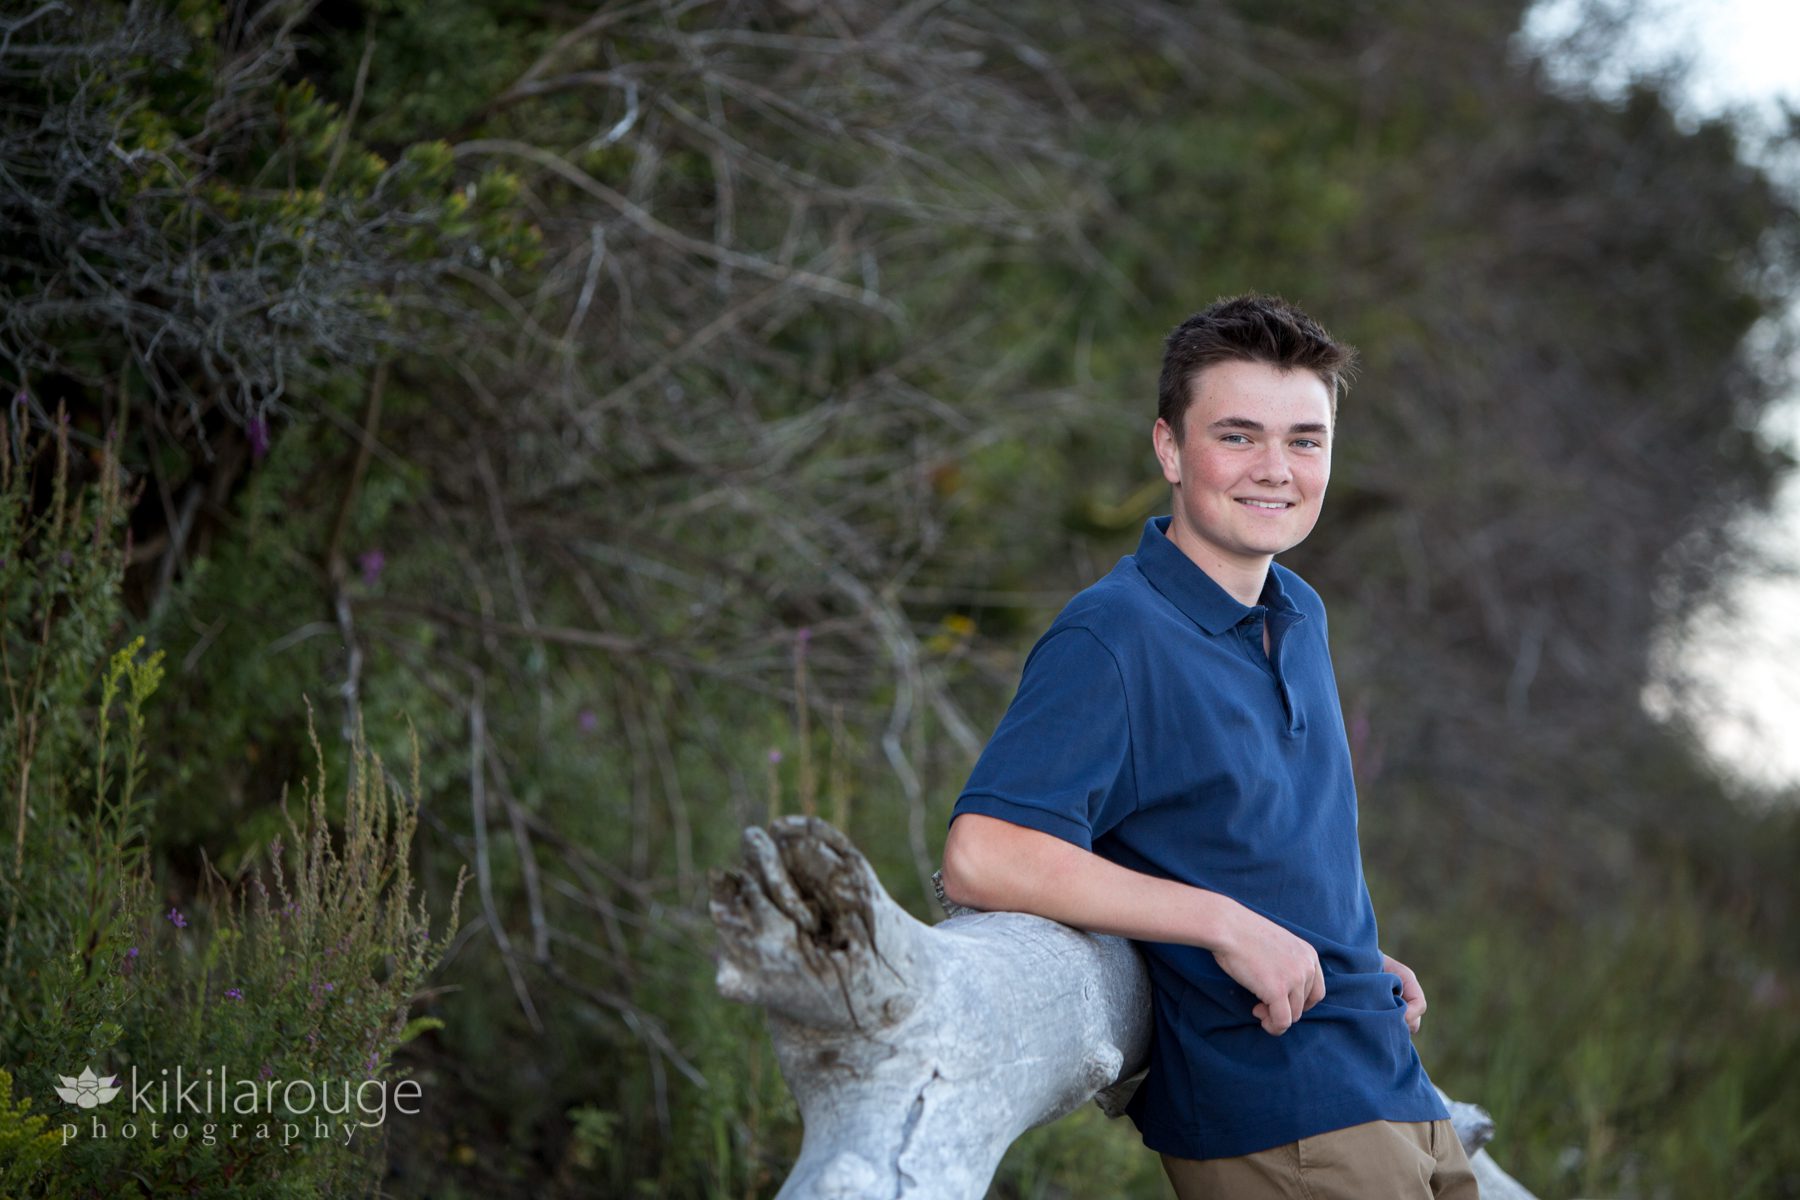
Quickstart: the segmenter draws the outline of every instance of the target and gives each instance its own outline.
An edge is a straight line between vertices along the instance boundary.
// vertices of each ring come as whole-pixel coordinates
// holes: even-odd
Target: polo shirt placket
[[[1244,650],[1269,676],[1281,701],[1285,717],[1283,729],[1291,737],[1301,732],[1300,717],[1280,664],[1282,642],[1293,625],[1306,619],[1305,614],[1293,609],[1275,610],[1265,603],[1249,608],[1245,616],[1235,628]],[[1262,644],[1262,633],[1266,623],[1269,630],[1270,652],[1265,654]],[[1276,578],[1271,571],[1270,580]]]

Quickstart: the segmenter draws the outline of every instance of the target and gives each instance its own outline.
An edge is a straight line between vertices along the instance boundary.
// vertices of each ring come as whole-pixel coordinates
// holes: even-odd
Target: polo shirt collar
[[[1135,558],[1140,571],[1159,592],[1206,632],[1216,635],[1235,627],[1253,613],[1253,607],[1241,604],[1168,539],[1166,532],[1172,517],[1164,515],[1148,519]],[[1291,612],[1297,608],[1286,595],[1273,568],[1268,571],[1259,603],[1273,612]]]

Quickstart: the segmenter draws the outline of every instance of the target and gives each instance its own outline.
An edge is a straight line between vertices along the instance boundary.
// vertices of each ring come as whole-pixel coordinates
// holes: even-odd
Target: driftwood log
[[[742,865],[715,878],[712,914],[722,942],[717,984],[725,997],[765,1006],[778,1061],[805,1123],[802,1150],[779,1195],[780,1200],[981,1199],[1005,1150],[1020,1134],[1096,1099],[1110,1115],[1118,1115],[1145,1062],[1150,1032],[1149,987],[1142,959],[1128,940],[1082,932],[1029,914],[954,910],[949,920],[929,927],[907,914],[883,889],[870,865],[841,832],[815,818],[787,817],[744,832]],[[1482,1109],[1452,1102],[1453,1118],[1478,1173],[1484,1200],[1533,1200],[1482,1148],[1494,1129]]]

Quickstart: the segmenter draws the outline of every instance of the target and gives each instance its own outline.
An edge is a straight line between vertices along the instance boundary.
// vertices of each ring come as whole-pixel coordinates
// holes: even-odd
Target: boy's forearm
[[[1323,972],[1315,949],[1307,942],[1228,897],[1201,888],[1140,873],[1111,862],[1056,837],[981,814],[963,814],[953,823],[945,849],[944,886],[949,899],[981,909],[1028,912],[1079,928],[1147,941],[1192,945],[1212,951],[1221,969],[1258,998],[1250,1014],[1270,1034],[1279,1035],[1325,995]]]
[[[1056,837],[979,814],[965,814],[955,821],[946,844],[943,877],[946,895],[953,901],[986,910],[1027,912],[1083,929],[1141,940],[1188,944],[1216,951],[1225,945],[1236,902],[1211,891],[1133,871]]]

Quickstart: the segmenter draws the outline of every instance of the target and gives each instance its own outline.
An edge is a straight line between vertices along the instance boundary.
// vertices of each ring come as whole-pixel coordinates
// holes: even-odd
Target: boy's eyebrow
[[[1263,432],[1265,428],[1262,423],[1246,417],[1227,416],[1212,422],[1207,428],[1212,429],[1224,429],[1229,428],[1242,429],[1254,432]],[[1289,427],[1289,433],[1328,433],[1328,425],[1318,423],[1298,423]]]

